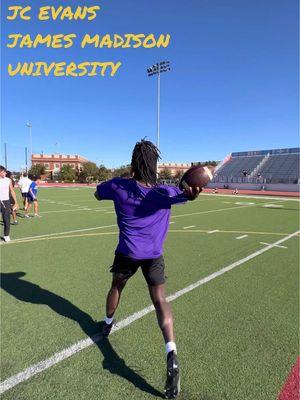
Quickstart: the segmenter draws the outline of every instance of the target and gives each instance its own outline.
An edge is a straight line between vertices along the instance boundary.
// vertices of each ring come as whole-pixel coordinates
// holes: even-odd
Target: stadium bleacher
[[[291,148],[289,149],[279,149],[256,151],[233,153],[230,156],[228,161],[220,168],[213,181],[223,183],[272,183],[295,184],[299,183],[300,178],[299,169],[299,159],[300,148]]]

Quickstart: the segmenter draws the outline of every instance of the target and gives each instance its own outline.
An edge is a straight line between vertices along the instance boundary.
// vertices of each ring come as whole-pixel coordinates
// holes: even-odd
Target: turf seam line
[[[65,349],[55,354],[51,357],[36,364],[35,364],[21,372],[8,378],[0,384],[0,394],[1,394],[41,372],[66,359],[97,342],[102,337],[99,334],[91,338],[84,339]],[[299,230],[271,244],[215,272],[184,288],[167,297],[167,301],[171,302],[176,299],[196,288],[235,268],[277,246],[295,236],[299,234]],[[112,333],[120,330],[153,311],[155,306],[151,305],[135,313],[119,322],[116,327],[113,328]]]

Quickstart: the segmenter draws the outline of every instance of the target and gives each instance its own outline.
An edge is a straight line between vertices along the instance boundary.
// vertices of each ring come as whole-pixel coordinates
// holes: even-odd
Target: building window
[[[55,164],[55,169],[60,169],[60,164]]]
[[[49,163],[44,163],[45,169],[49,169],[50,167]]]
[[[75,168],[75,164],[69,164],[71,167],[72,168],[74,169]]]

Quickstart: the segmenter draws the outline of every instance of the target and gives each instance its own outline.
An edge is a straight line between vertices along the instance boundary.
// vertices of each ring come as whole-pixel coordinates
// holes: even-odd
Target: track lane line
[[[67,348],[61,351],[56,353],[51,357],[38,363],[33,365],[19,373],[8,378],[0,383],[0,394],[2,394],[8,390],[38,374],[39,373],[53,366],[77,353],[82,350],[90,346],[101,339],[101,335],[99,334],[89,338],[81,340]],[[293,237],[298,236],[300,231],[297,231],[269,245],[215,272],[184,288],[167,297],[167,301],[171,302],[185,294],[233,269],[262,254],[272,249]],[[137,312],[122,320],[113,328],[111,333],[115,332],[133,323],[133,322],[154,311],[154,306],[152,305]]]

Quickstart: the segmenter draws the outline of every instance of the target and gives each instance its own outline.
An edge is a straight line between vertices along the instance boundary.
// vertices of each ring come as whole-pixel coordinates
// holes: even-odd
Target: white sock
[[[110,325],[113,321],[113,317],[109,318],[110,317],[106,317],[104,321],[105,321],[106,324]]]
[[[170,351],[175,351],[173,352],[177,353],[177,350],[175,342],[167,342],[166,345],[166,351],[167,355]]]

